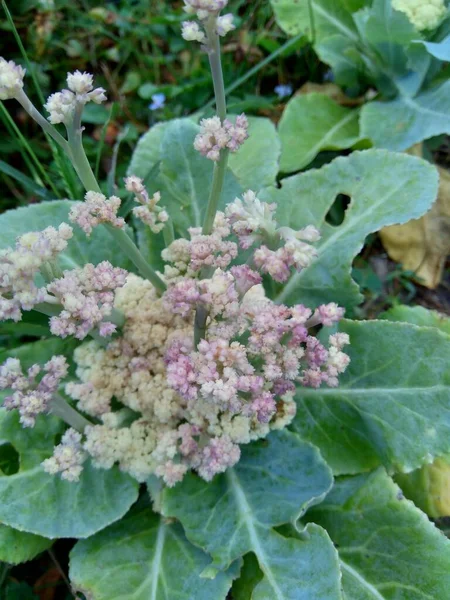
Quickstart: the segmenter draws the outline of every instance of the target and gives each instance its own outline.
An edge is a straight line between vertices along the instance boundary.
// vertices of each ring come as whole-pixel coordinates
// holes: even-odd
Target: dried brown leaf
[[[446,258],[450,253],[450,172],[445,169],[438,167],[440,179],[438,198],[428,213],[418,220],[413,220],[403,225],[396,225],[387,227],[380,231],[381,240],[390,257],[394,260],[402,264],[404,269],[412,271],[420,278],[422,284],[431,289],[436,288],[441,281]],[[409,153],[419,155],[420,149],[415,146]]]

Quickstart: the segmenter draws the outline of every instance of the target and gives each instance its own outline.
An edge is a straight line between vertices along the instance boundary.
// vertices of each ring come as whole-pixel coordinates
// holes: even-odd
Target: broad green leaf
[[[342,35],[337,34],[327,37],[315,45],[315,50],[322,61],[331,67],[336,83],[344,87],[357,87],[360,74],[364,72],[365,68],[357,44],[354,40]]]
[[[180,525],[175,523],[167,523],[148,508],[133,511],[124,518],[93,537],[77,543],[70,554],[70,578],[75,589],[81,592],[90,600],[225,600],[235,574],[234,569],[224,573],[219,573],[215,579],[204,579],[199,576],[209,561],[209,557],[187,540]]]
[[[175,228],[180,235],[187,236],[188,227],[198,227],[202,225],[208,201],[212,178],[213,168],[212,162],[199,154],[194,148],[193,143],[195,137],[199,131],[199,127],[188,119],[171,121],[165,132],[162,140],[161,153],[162,159],[160,173],[155,185],[161,192],[163,205],[167,208],[173,220]],[[227,171],[219,205],[223,207],[226,202],[231,201],[243,191],[231,171]]]
[[[450,334],[450,318],[443,314],[433,310],[429,310],[421,306],[414,306],[398,305],[381,314],[379,318],[397,322],[406,322],[420,326],[435,327],[445,333]]]
[[[127,171],[128,175],[135,175],[145,180],[153,168],[161,159],[161,145],[164,134],[170,124],[170,120],[155,125],[144,134],[139,140],[133,153],[131,161]]]
[[[450,541],[410,502],[404,498],[398,486],[380,469],[373,473],[344,479],[337,481],[332,491],[322,504],[308,512],[307,519],[325,528],[338,549],[343,577],[344,596],[349,600],[433,600],[449,598],[450,580]]]
[[[341,378],[339,387],[314,389],[298,388],[296,397],[298,409],[292,428],[304,439],[316,444],[336,474],[362,472],[383,463],[390,471],[410,471],[430,461],[432,457],[450,453],[450,365],[448,359],[450,351],[450,337],[432,328],[421,328],[414,325],[384,321],[343,321],[340,329],[350,335],[350,344],[346,350],[352,361]]]
[[[253,591],[252,600],[267,600],[275,598],[279,600],[316,600],[340,599],[339,576],[336,567],[335,553],[324,531],[312,529],[303,541],[285,539],[270,528],[288,522],[294,522],[310,506],[321,501],[330,488],[332,482],[328,468],[315,448],[301,441],[296,435],[286,431],[272,433],[266,440],[244,447],[239,463],[224,474],[217,476],[209,484],[191,473],[178,486],[164,491],[162,502],[163,515],[179,518],[189,540],[212,555],[213,563],[204,571],[203,576],[213,576],[217,569],[227,568],[234,560],[252,551],[264,576]]]
[[[320,151],[350,148],[359,140],[359,132],[358,111],[340,106],[325,94],[312,93],[305,95],[298,95],[288,102],[279,124],[279,130],[282,146],[280,168],[281,172],[291,172],[300,170],[309,164]]]
[[[364,0],[313,0],[309,1],[285,0],[270,0],[278,23],[283,30],[290,35],[296,35],[300,33],[305,33],[311,38],[320,41],[329,36],[339,34],[358,42],[357,31],[352,18],[352,11],[356,10],[365,4]],[[312,20],[309,10],[309,5],[312,9]]]
[[[48,317],[35,311],[27,311],[22,314],[22,318],[20,322],[8,321],[4,321],[0,322],[0,335],[7,335],[17,337],[27,336],[28,337],[46,337],[51,335],[48,322]]]
[[[57,227],[63,222],[71,224],[74,234],[65,251],[60,255],[58,260],[60,265],[63,269],[72,269],[90,262],[97,264],[104,260],[108,260],[115,266],[126,268],[130,268],[130,264],[116,244],[112,243],[112,238],[104,228],[100,226],[94,229],[89,239],[77,225],[72,225],[67,217],[73,202],[66,200],[60,200],[31,205],[8,211],[0,215],[0,226],[1,234],[0,248],[14,246],[17,237],[31,231],[40,231],[49,226]]]
[[[429,54],[438,59],[446,62],[450,62],[450,34],[441,41],[439,42],[428,42],[421,40],[416,40],[416,42],[421,44],[425,47]]]
[[[340,157],[318,170],[313,170],[284,179],[281,189],[269,188],[260,195],[262,200],[278,203],[277,218],[280,223],[298,229],[311,223],[321,231],[322,239],[315,245],[318,251],[318,257],[310,267],[298,273],[294,273],[277,297],[277,301],[292,304],[300,302],[313,306],[332,300],[347,307],[360,303],[362,298],[358,287],[351,277],[351,265],[354,258],[362,248],[367,235],[391,224],[402,223],[420,216],[428,210],[436,197],[438,181],[436,169],[424,161],[405,154],[395,154],[378,150],[369,150],[362,152],[354,152],[348,157]],[[327,214],[339,194],[349,195],[351,201],[342,224],[335,226],[326,223]]]
[[[29,561],[45,550],[51,547],[53,541],[45,538],[28,533],[19,531],[0,523],[0,561],[10,564],[17,564]]]
[[[275,184],[278,171],[281,148],[280,140],[274,124],[268,118],[249,117],[249,137],[238,151],[230,154],[228,164],[243,189],[250,189],[257,191],[264,187]],[[234,200],[230,197],[229,201]]]
[[[259,564],[264,576],[254,589],[250,600],[341,600],[341,577],[337,553],[331,542],[327,532],[320,527],[313,524],[307,526],[304,532],[304,539],[300,540],[283,537],[272,530],[268,531],[259,542],[261,543],[258,558]]]
[[[27,369],[36,363],[42,364],[50,359],[54,355],[61,354],[69,359],[79,341],[70,338],[66,339],[51,337],[39,341],[21,345],[13,349],[0,352],[0,365],[9,357],[18,358],[21,362],[23,368]]]
[[[297,435],[287,431],[272,433],[266,440],[245,446],[239,463],[224,474],[217,476],[209,484],[194,474],[187,475],[183,481],[172,489],[165,490],[162,502],[163,515],[176,517],[181,521],[189,539],[207,551],[214,558],[214,566],[220,569],[226,568],[237,558],[251,551],[258,555],[254,536],[259,537],[268,528],[295,520],[311,505],[321,500],[330,488],[332,481],[329,469],[315,448],[299,439]],[[195,500],[196,510],[192,512],[191,507]]]
[[[55,442],[62,429],[61,421],[51,416],[42,417],[38,419],[34,428],[22,428],[16,411],[10,412],[0,409],[0,440],[10,442],[20,455],[20,468],[17,473],[7,476],[0,476],[0,522],[19,530],[37,534],[48,538],[71,537],[88,537],[122,517],[137,498],[138,486],[135,481],[115,468],[108,470],[94,469],[88,461],[78,483],[64,481],[59,477],[50,475],[44,472],[40,463],[52,454]]]
[[[417,36],[417,31],[404,13],[394,10],[391,4],[391,0],[374,0],[372,6],[364,8],[358,13],[354,17],[359,25],[359,30],[364,43],[372,47],[388,68],[389,74],[405,72],[407,61],[405,49]]]
[[[450,81],[446,81],[441,85],[422,92],[414,98],[402,96],[387,102],[374,101],[363,106],[360,120],[362,136],[371,139],[375,146],[398,151],[403,151],[424,140],[445,133],[450,133]]]

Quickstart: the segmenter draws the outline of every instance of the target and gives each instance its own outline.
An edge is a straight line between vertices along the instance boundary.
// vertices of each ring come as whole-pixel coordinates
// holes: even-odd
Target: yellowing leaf
[[[403,225],[395,225],[386,227],[380,231],[380,237],[385,248],[392,259],[402,264],[405,270],[413,271],[425,286],[432,289],[438,286],[441,280],[444,266],[447,257],[450,252],[450,172],[445,169],[438,167],[440,178],[438,196],[430,211],[419,219],[410,221]],[[409,153],[421,157],[421,145],[417,145],[410,149]]]
[[[450,516],[450,457],[441,457],[434,460],[432,464],[424,465],[419,469],[407,474],[398,474],[395,479],[407,497],[413,501],[416,505],[430,516],[434,518]]]

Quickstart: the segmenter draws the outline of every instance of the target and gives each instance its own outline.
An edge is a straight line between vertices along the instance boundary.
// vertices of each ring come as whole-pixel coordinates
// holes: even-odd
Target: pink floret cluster
[[[93,228],[103,223],[107,223],[118,228],[123,228],[125,224],[124,218],[116,216],[121,204],[121,200],[116,196],[111,196],[108,200],[102,193],[90,191],[86,193],[84,202],[77,202],[71,209],[69,215],[69,219],[76,224],[89,236],[91,235]]]
[[[68,365],[64,356],[56,355],[44,364],[43,368],[38,364],[33,364],[27,371],[26,376],[23,372],[20,360],[15,358],[8,358],[0,367],[0,390],[10,389],[14,392],[4,398],[3,407],[9,410],[17,409],[20,415],[20,421],[24,427],[34,427],[37,415],[48,412],[53,395],[57,390],[62,379],[66,377],[68,372]],[[44,371],[42,378],[37,382],[37,377]]]
[[[236,152],[248,137],[248,121],[246,115],[242,114],[237,116],[234,125],[228,118],[222,122],[218,116],[201,120],[200,125],[201,129],[194,142],[194,148],[204,156],[209,159],[215,162],[219,160],[221,151],[226,149],[232,152]]]
[[[10,320],[19,321],[22,317],[22,310],[30,310],[36,305],[47,300],[47,292],[45,287],[37,287],[35,280],[36,276],[42,267],[55,261],[59,253],[65,249],[68,241],[73,235],[71,227],[63,222],[58,229],[50,227],[38,232],[30,232],[17,238],[15,248],[7,248],[0,251],[0,320]]]
[[[68,225],[22,236],[14,249],[3,251],[0,268],[3,302],[13,302],[18,310],[43,302],[50,315],[50,331],[59,337],[95,338],[75,349],[78,381],[68,381],[64,390],[76,401],[77,408],[95,420],[84,424],[81,431],[69,430],[53,453],[43,464],[45,470],[73,482],[79,478],[88,455],[96,468],[110,468],[115,464],[141,482],[154,474],[172,487],[192,469],[207,481],[239,462],[241,445],[266,437],[271,431],[288,426],[296,415],[295,387],[336,386],[350,359],[343,350],[350,338],[342,332],[316,338],[317,328],[334,326],[343,318],[344,310],[332,301],[313,310],[302,304],[287,306],[268,298],[263,285],[269,277],[278,282],[285,282],[293,273],[308,267],[318,254],[313,245],[320,237],[313,225],[298,229],[278,225],[275,205],[262,201],[250,190],[217,214],[210,234],[196,228],[189,229],[189,239],[176,239],[162,252],[166,290],[162,295],[149,282],[105,261],[66,271],[41,288],[35,287],[34,277],[64,249],[73,232]],[[55,356],[42,367],[34,364],[24,376],[19,360],[10,359],[0,368],[0,388],[14,390],[5,400],[6,409],[18,409],[23,426],[33,426],[37,415],[50,411],[60,383],[68,371],[64,357]],[[118,200],[89,192],[85,202],[72,209],[71,216],[88,234],[99,222],[122,226],[117,216]],[[162,210],[157,205],[158,198],[150,199],[141,179],[133,176],[127,179],[127,187],[144,207],[149,225],[160,232]],[[239,264],[239,248],[245,250],[245,264]]]
[[[107,320],[113,309],[115,291],[125,284],[127,273],[124,269],[113,267],[108,261],[104,261],[96,266],[89,263],[82,268],[65,271],[63,277],[55,280],[47,286],[47,290],[58,300],[62,307],[61,312],[50,319],[50,328],[53,334],[64,338],[71,335],[83,340],[94,327],[99,326],[99,334],[104,337],[109,336],[116,330],[115,324]]]

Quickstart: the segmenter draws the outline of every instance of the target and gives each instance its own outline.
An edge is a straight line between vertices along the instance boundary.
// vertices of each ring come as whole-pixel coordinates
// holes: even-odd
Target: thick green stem
[[[51,413],[60,418],[71,427],[79,432],[83,432],[87,426],[93,425],[93,424],[75,410],[63,397],[58,394],[54,394],[51,401],[50,406]]]
[[[213,82],[217,114],[222,123],[226,118],[227,112],[225,91],[220,51],[220,39],[216,29],[216,15],[212,15],[206,23],[205,27],[208,43],[207,42],[209,60]],[[215,217],[221,196],[228,160],[229,151],[225,149],[221,151],[219,160],[214,166],[213,178],[205,218],[203,225],[202,232],[205,235],[210,235],[212,231]],[[206,324],[208,313],[204,306],[198,306],[196,311],[194,325],[194,343],[196,348],[201,339],[205,338],[206,332]],[[200,277],[205,277],[206,273],[202,273]]]
[[[216,17],[214,16],[207,21],[205,27],[208,43],[207,42],[209,60],[213,82],[216,107],[218,117],[223,121],[226,117],[226,102],[225,89],[221,62],[220,45],[220,38],[216,31]]]
[[[69,156],[81,182],[87,191],[102,192],[96,179],[85,153],[82,141],[82,133],[83,129],[81,125],[81,117],[84,106],[82,103],[77,103],[72,124],[67,127],[69,147]]]
[[[205,235],[210,235],[212,231],[215,217],[223,186],[227,166],[229,151],[226,149],[221,151],[219,160],[214,166],[212,185],[209,197],[206,215],[203,225],[202,232]]]
[[[226,101],[224,84],[220,52],[220,40],[216,30],[216,19],[214,15],[205,25],[208,42],[209,59],[213,82],[217,112],[218,116],[223,123],[226,117]],[[211,233],[222,190],[228,159],[229,150],[222,150],[220,154],[220,159],[214,166],[213,180],[202,232],[205,236]]]
[[[163,229],[163,233],[164,241],[166,248],[174,241],[175,237],[173,222],[171,218],[169,218],[165,225]]]
[[[72,126],[68,127],[69,153],[72,163],[86,191],[102,192],[86,156],[82,142],[82,137],[81,116],[83,108],[82,104],[78,102],[75,112]],[[152,282],[156,289],[162,292],[166,289],[166,285],[142,255],[135,244],[125,231],[106,223],[104,226],[115,242],[138,269],[141,274]]]
[[[194,328],[194,347],[196,348],[201,340],[205,338],[206,334],[206,324],[208,313],[206,309],[203,305],[198,305],[196,311],[195,315]]]
[[[285,42],[285,43],[272,53],[246,72],[245,74],[231,83],[225,90],[225,94],[228,95],[235,90],[269,64],[300,41],[304,35],[303,32],[290,39]],[[215,101],[214,97],[204,105],[198,112],[203,113],[213,105]]]
[[[166,290],[166,285],[156,272],[145,259],[137,247],[132,240],[123,229],[117,228],[109,224],[105,224],[104,226],[115,241],[126,255],[133,263],[144,277],[150,280],[157,290],[162,293]]]

